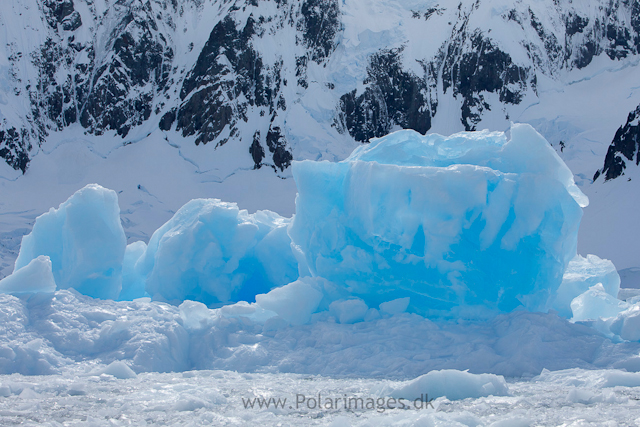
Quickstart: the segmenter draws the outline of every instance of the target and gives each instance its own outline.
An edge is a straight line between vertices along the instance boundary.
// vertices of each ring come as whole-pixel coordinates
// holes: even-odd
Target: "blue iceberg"
[[[528,125],[512,125],[509,138],[502,132],[465,132],[446,137],[434,134],[425,136],[410,130],[396,132],[355,149],[350,157],[338,163],[303,161],[292,164],[298,191],[295,216],[290,219],[265,210],[250,214],[236,205],[215,199],[192,199],[152,235],[148,244],[136,241],[127,247],[115,192],[93,184],[82,189],[56,208],[38,218],[31,234],[24,237],[14,275],[40,256],[46,256],[22,272],[22,277],[40,277],[41,284],[24,284],[24,289],[72,288],[93,297],[129,300],[145,296],[178,304],[189,299],[214,307],[241,301],[254,302],[247,311],[276,316],[293,325],[331,316],[345,324],[410,312],[432,317],[479,318],[523,308],[532,311],[556,310],[566,317],[572,316],[571,301],[599,282],[612,298],[620,286],[616,270],[609,261],[576,256],[577,232],[587,199],[574,183],[571,172],[543,137]],[[21,289],[19,275],[5,283],[10,290]],[[45,275],[50,261],[53,281]]]
[[[410,130],[399,131],[357,148],[349,158],[339,163],[305,161],[294,163],[293,173],[298,189],[296,212],[289,231],[303,274],[322,277],[335,284],[346,295],[362,299],[370,308],[398,298],[410,297],[409,311],[432,316],[452,314],[475,317],[494,311],[511,311],[519,307],[542,311],[561,283],[565,269],[576,254],[577,234],[583,208],[589,201],[574,184],[572,173],[543,137],[528,125],[513,125],[510,140],[502,133],[488,131],[456,134],[450,137],[420,134]]]
[[[50,259],[51,268],[57,289],[75,288],[78,292],[97,298],[108,299],[116,299],[121,291],[121,273],[126,243],[126,238],[121,223],[117,194],[96,184],[91,184],[78,191],[56,209],[52,208],[47,212],[37,218],[31,233],[23,237],[19,254],[16,260],[13,276],[40,256],[46,256]],[[34,285],[25,283],[26,288]]]
[[[188,300],[199,301],[211,306],[240,301],[253,301],[257,295],[294,281],[298,276],[297,262],[292,253],[287,228],[290,220],[269,211],[260,211],[249,215],[246,210],[240,210],[236,204],[223,202],[217,199],[197,199],[189,202],[152,235],[148,245],[142,254],[133,249],[127,252],[132,256],[140,256],[135,263],[135,272],[126,274],[134,280],[133,284],[125,283],[125,289],[141,288],[134,283],[144,280],[146,292],[157,299],[173,302]]]

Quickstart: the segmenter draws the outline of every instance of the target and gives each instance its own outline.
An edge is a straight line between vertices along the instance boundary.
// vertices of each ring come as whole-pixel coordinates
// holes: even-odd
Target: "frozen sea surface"
[[[398,381],[374,379],[346,379],[295,374],[262,374],[212,370],[177,373],[144,373],[129,379],[119,379],[111,375],[99,374],[96,366],[87,366],[70,369],[59,375],[27,377],[17,374],[0,377],[0,425],[58,426],[197,425],[263,425],[402,426],[640,426],[640,374],[630,374],[612,370],[587,370],[575,369],[544,373],[529,380],[508,380],[509,395],[462,399],[452,401],[443,396],[423,405],[420,400],[405,409],[387,409],[396,404],[385,395],[384,390],[401,385]],[[382,403],[382,407],[349,409],[343,406],[344,398]],[[339,404],[332,408],[314,408],[318,395],[326,407],[328,398]],[[635,383],[624,382],[623,375],[634,375]]]

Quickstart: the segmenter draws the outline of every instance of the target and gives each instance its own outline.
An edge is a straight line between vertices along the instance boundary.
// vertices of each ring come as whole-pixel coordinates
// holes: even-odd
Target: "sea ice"
[[[465,371],[453,370],[434,370],[406,383],[390,392],[391,397],[413,400],[419,398],[435,399],[439,397],[446,397],[450,400],[458,400],[492,395],[497,396],[508,396],[509,390],[506,381],[502,376],[490,374],[473,374]]]
[[[575,185],[570,171],[543,137],[528,125],[512,125],[510,141],[503,133],[489,132],[460,133],[447,137],[433,134],[424,136],[410,130],[399,131],[357,148],[347,160],[337,163],[305,161],[293,163],[293,173],[298,189],[295,215],[289,230],[302,273],[325,278],[339,287],[352,298],[358,297],[370,308],[400,298],[410,297],[408,311],[431,315],[475,317],[493,310],[510,311],[521,306],[531,310],[542,310],[560,285],[566,267],[576,254],[577,233],[583,207],[589,202]]]
[[[169,301],[195,300],[211,305],[240,301],[253,301],[256,294],[264,293],[293,281],[298,277],[297,263],[291,250],[286,228],[290,220],[269,211],[260,211],[249,215],[246,210],[240,210],[235,203],[226,203],[216,199],[196,199],[187,203],[166,223],[153,234],[146,249],[135,264],[135,270],[145,283],[146,292],[152,296]]]
[[[48,256],[41,255],[31,260],[26,266],[17,270],[12,274],[4,279],[0,280],[0,292],[5,293],[17,294],[22,293],[47,292],[55,292],[56,286],[52,271],[52,265]]]
[[[18,257],[15,263],[15,273],[41,255],[48,256],[51,263],[53,276],[58,289],[74,288],[83,294],[98,298],[117,298],[121,289],[121,272],[126,243],[126,239],[121,223],[117,196],[115,192],[95,184],[90,184],[75,193],[57,209],[51,208],[50,211],[38,217],[30,234],[23,237]]]

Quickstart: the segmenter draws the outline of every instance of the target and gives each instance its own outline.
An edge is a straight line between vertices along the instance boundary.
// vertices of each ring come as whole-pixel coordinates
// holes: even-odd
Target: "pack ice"
[[[174,303],[195,299],[212,307],[242,301],[257,302],[251,310],[278,317],[288,324],[301,324],[331,316],[341,323],[352,323],[409,311],[431,317],[483,317],[496,312],[508,312],[522,307],[535,312],[552,308],[570,318],[572,300],[600,281],[606,284],[605,291],[615,298],[620,281],[611,262],[594,257],[576,257],[576,241],[582,210],[589,202],[574,183],[571,172],[545,140],[530,125],[512,125],[510,138],[499,132],[468,132],[445,137],[434,134],[425,136],[410,130],[399,131],[357,148],[348,159],[337,163],[305,161],[294,163],[293,173],[298,189],[295,217],[288,219],[266,210],[250,214],[233,204],[214,199],[191,200],[153,234],[148,245],[138,241],[126,247],[115,192],[96,185],[87,186],[56,208],[38,218],[31,234],[24,237],[14,276],[40,256],[50,257],[50,264],[41,260],[36,264],[40,270],[50,265],[58,289],[73,288],[91,297],[130,299],[145,296]],[[18,277],[9,276],[12,282],[1,288],[16,293]],[[39,290],[38,286],[24,282],[24,289]],[[46,277],[43,273],[25,275],[21,277]],[[40,287],[50,290],[50,281]]]

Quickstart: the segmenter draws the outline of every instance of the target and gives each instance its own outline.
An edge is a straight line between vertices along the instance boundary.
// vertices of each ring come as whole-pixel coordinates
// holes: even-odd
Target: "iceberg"
[[[488,312],[509,311],[522,307],[534,311],[544,310],[561,283],[566,267],[576,255],[577,234],[583,208],[589,201],[575,185],[571,172],[543,137],[528,125],[512,125],[510,140],[501,132],[465,132],[446,137],[434,134],[424,136],[412,130],[399,131],[357,148],[346,160],[337,163],[306,161],[293,163],[293,173],[298,189],[296,212],[289,230],[302,275],[322,277],[339,287],[352,298],[359,298],[370,308],[389,301],[410,297],[408,311],[424,315],[476,317]]]
[[[143,253],[139,255],[140,247],[130,249],[127,254],[134,258],[139,256],[134,265],[134,273],[127,269],[127,275],[131,280],[126,289],[140,289],[140,282],[144,281],[146,292],[154,298],[171,302],[190,300],[198,301],[210,306],[220,305],[240,301],[253,301],[255,296],[292,282],[298,278],[297,262],[292,252],[287,229],[290,220],[269,211],[260,211],[249,215],[246,210],[240,210],[236,204],[223,202],[217,199],[196,199],[187,203],[166,223],[153,234]]]
[[[56,209],[52,208],[47,212],[37,218],[30,234],[23,237],[19,253],[15,263],[14,274],[40,256],[47,256],[50,260],[53,276],[58,289],[74,288],[79,292],[93,297],[105,299],[116,299],[121,291],[121,273],[126,243],[126,239],[121,223],[117,194],[96,184],[90,184],[78,191]]]
[[[30,235],[24,237],[15,271],[39,271],[42,289],[74,289],[91,297],[132,300],[146,296],[176,305],[191,299],[211,309],[236,302],[237,316],[280,317],[273,321],[297,325],[321,318],[348,324],[412,312],[429,317],[481,318],[522,308],[532,311],[556,310],[564,317],[572,316],[572,302],[599,283],[605,293],[615,299],[621,281],[612,263],[590,255],[585,258],[576,255],[577,233],[583,208],[589,201],[574,184],[571,172],[543,137],[529,125],[512,125],[509,138],[502,132],[463,132],[447,137],[435,134],[424,136],[412,130],[401,130],[357,148],[346,160],[337,163],[307,161],[293,162],[293,174],[298,190],[295,216],[288,219],[269,211],[248,212],[218,199],[192,199],[152,235],[149,243],[135,242],[127,246],[120,220],[116,193],[94,184],[83,188],[58,207],[39,217]],[[595,317],[594,307],[602,307],[600,294],[585,302],[587,310],[576,318]],[[38,257],[48,257],[53,280],[43,278],[45,262]],[[5,283],[6,290],[32,286]],[[196,318],[184,320],[191,328],[199,322]]]

